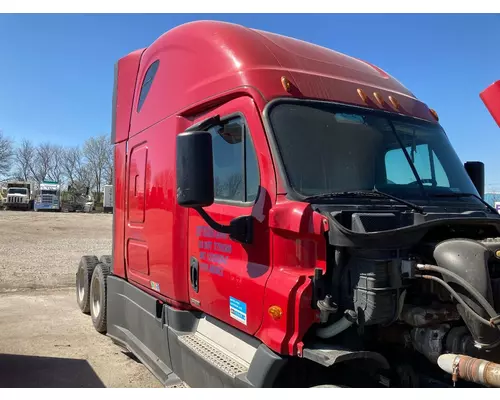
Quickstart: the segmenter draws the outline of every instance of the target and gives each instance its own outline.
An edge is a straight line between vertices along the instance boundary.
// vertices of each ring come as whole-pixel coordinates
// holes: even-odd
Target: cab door
[[[206,129],[212,136],[215,195],[215,203],[204,209],[216,222],[227,225],[236,217],[250,215],[254,216],[253,233],[253,240],[251,244],[244,244],[230,239],[227,234],[222,234],[211,229],[194,209],[189,210],[189,236],[188,240],[189,272],[189,292],[191,304],[214,317],[232,325],[250,334],[256,332],[262,322],[264,290],[266,282],[271,270],[270,232],[268,225],[268,213],[275,195],[275,181],[274,172],[270,165],[270,155],[259,114],[253,100],[247,97],[234,100],[200,119],[216,115],[220,116],[222,122]]]

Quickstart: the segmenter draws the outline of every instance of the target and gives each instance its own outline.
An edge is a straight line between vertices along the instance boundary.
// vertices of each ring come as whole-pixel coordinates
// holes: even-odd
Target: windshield
[[[356,108],[350,108],[329,104],[308,102],[307,104],[285,103],[278,104],[271,110],[270,121],[287,176],[292,187],[301,196],[311,196],[333,192],[377,189],[404,198],[420,199],[435,194],[463,192],[478,194],[440,125],[424,121],[387,114],[382,114]]]
[[[9,188],[8,190],[8,194],[15,194],[26,195],[27,193],[27,189],[25,188]]]

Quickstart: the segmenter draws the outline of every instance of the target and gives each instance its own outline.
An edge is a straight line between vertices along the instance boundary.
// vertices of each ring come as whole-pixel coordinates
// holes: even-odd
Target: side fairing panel
[[[114,145],[114,199],[113,222],[113,244],[112,248],[113,258],[113,273],[120,277],[126,277],[125,270],[124,240],[125,218],[125,187],[126,177],[125,173],[126,157],[126,142],[122,142]]]
[[[128,262],[127,266],[128,278],[138,284],[149,288],[163,296],[181,303],[188,303],[187,222],[188,210],[177,206],[175,199],[175,135],[183,129],[178,123],[178,119],[172,117],[152,126],[129,140],[130,164],[127,180],[128,212],[125,231]]]

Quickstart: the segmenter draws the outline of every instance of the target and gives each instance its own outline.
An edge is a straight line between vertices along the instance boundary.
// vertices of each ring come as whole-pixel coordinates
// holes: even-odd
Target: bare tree
[[[52,166],[53,154],[53,146],[49,143],[44,143],[39,145],[36,149],[35,157],[33,165],[29,168],[32,174],[36,181],[40,182],[47,179],[51,171]]]
[[[12,140],[8,138],[4,135],[2,131],[0,131],[0,176],[5,176],[9,174],[11,170],[12,165],[12,161],[14,153],[14,149]]]
[[[63,164],[64,154],[64,150],[62,146],[56,145],[52,145],[50,153],[51,153],[51,164],[49,172],[49,178],[54,181],[61,183],[64,175]]]
[[[113,147],[114,146],[110,145],[107,148],[107,160],[104,169],[103,174],[103,178],[104,184],[111,185],[113,184],[113,166],[114,162],[113,153]]]
[[[100,194],[106,167],[110,160],[110,150],[111,144],[108,136],[102,135],[103,136],[89,138],[85,143],[83,149],[83,153],[87,161],[87,163],[93,178],[93,182],[95,187],[98,201],[100,200]]]
[[[33,145],[32,142],[24,138],[21,143],[15,151],[15,157],[14,155],[16,170],[16,174],[18,178],[27,181],[31,178],[32,173],[31,172],[34,166],[34,162],[36,154],[36,149]]]
[[[61,166],[64,174],[68,181],[68,185],[72,185],[79,179],[78,175],[80,169],[84,166],[83,160],[83,156],[81,151],[79,147],[72,147],[64,149],[61,162]]]
[[[77,181],[82,183],[86,185],[87,187],[92,188],[94,185],[94,181],[93,174],[91,168],[88,164],[83,164],[78,168],[76,176],[77,177]]]

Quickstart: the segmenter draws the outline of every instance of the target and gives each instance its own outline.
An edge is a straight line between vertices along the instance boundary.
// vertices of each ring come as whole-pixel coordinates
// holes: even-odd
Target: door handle
[[[191,284],[195,292],[198,293],[199,289],[199,264],[198,260],[194,257],[191,257],[190,264],[190,274]]]

